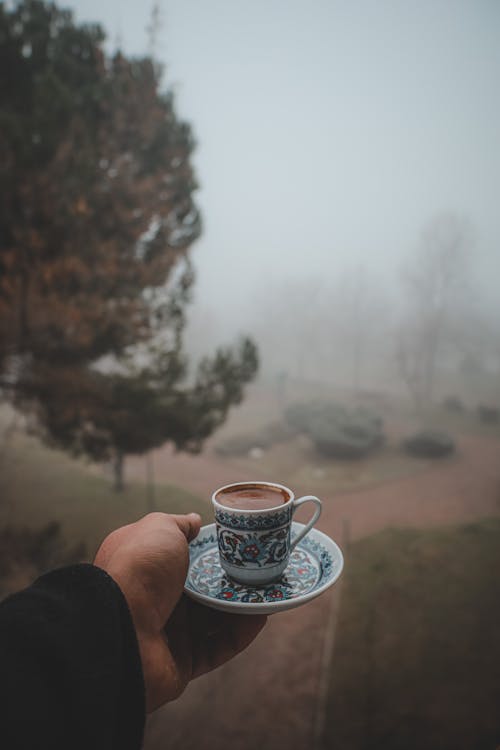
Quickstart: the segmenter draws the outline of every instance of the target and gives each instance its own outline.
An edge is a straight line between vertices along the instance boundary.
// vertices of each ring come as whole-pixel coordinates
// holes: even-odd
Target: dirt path
[[[156,713],[149,721],[145,750],[169,750],[173,748],[204,750],[229,746],[242,750],[307,750],[312,744],[324,632],[332,597],[339,596],[335,586],[332,591],[303,608],[271,617],[263,633],[247,651],[225,667],[192,683],[181,699]],[[500,514],[500,443],[481,438],[468,437],[461,440],[459,457],[427,472],[359,492],[323,495],[324,508],[319,527],[337,539],[341,538],[342,525],[347,521],[353,540],[389,526],[429,526],[467,521]],[[250,476],[234,476],[234,468],[202,458],[162,456],[161,475],[165,472],[171,481],[203,494],[210,488]],[[296,492],[307,493],[307,487],[296,487]]]

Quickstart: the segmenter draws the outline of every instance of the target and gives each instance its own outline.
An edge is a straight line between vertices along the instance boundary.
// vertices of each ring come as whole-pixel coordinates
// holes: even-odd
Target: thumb
[[[184,515],[171,514],[170,517],[176,523],[178,527],[184,534],[188,542],[192,541],[199,533],[201,526],[202,520],[199,514],[195,513],[191,513]]]

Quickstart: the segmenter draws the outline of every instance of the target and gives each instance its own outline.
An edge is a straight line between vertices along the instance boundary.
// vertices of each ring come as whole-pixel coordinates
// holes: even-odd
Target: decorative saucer
[[[313,528],[292,552],[287,568],[278,580],[264,586],[254,587],[238,583],[229,578],[220,566],[215,524],[210,524],[201,528],[199,535],[190,545],[190,566],[185,586],[186,594],[201,603],[212,608],[229,612],[252,614],[270,614],[300,606],[318,596],[335,583],[343,570],[343,556],[341,551],[333,540],[325,534]],[[303,524],[292,522],[292,538],[303,528]]]

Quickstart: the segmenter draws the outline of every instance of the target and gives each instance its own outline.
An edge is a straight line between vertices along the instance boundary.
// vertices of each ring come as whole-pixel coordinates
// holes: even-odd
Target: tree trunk
[[[147,506],[148,512],[154,512],[156,509],[155,486],[153,455],[151,451],[146,457],[147,479]]]
[[[114,488],[115,492],[122,492],[124,489],[124,456],[123,451],[117,450],[114,459],[113,463],[114,483]]]
[[[355,395],[358,395],[360,390],[361,382],[360,374],[362,370],[363,350],[362,331],[358,328],[354,333],[353,337],[352,358],[352,384],[354,389]]]
[[[18,426],[18,416],[17,412],[14,412],[13,416],[3,431],[0,448],[0,458],[6,452],[11,439],[16,431]],[[3,400],[0,403],[3,404]]]
[[[27,342],[28,334],[28,307],[29,277],[24,267],[20,276],[20,295],[18,317],[18,325],[17,348],[16,355],[20,352],[24,353]]]

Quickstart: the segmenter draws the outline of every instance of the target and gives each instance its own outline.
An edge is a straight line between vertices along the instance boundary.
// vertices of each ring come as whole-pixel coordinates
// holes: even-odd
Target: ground
[[[154,453],[158,508],[169,511],[200,510],[207,520],[211,514],[209,498],[212,491],[225,483],[248,479],[271,479],[289,485],[298,494],[317,493],[324,502],[324,510],[318,526],[336,539],[344,549],[348,570],[353,543],[390,527],[420,530],[472,522],[500,514],[500,444],[498,427],[479,426],[473,415],[451,416],[437,412],[426,417],[429,424],[446,427],[454,434],[458,448],[455,457],[436,463],[411,459],[400,450],[400,438],[419,425],[413,414],[382,404],[389,440],[383,450],[361,463],[328,462],[317,458],[302,437],[273,448],[257,460],[248,456],[224,460],[215,451],[217,441],[245,430],[257,430],[280,416],[281,406],[273,395],[256,391],[200,456],[177,455],[168,447]],[[329,592],[303,608],[271,617],[265,630],[249,650],[223,668],[194,682],[178,701],[157,712],[148,722],[145,750],[216,748],[230,744],[240,750],[321,749],[331,709],[328,699],[332,689],[331,649],[334,671],[340,642],[335,626],[345,593],[343,579]],[[57,517],[71,540],[86,540],[90,553],[108,529],[142,515],[149,508],[145,485],[146,467],[144,458],[128,460],[127,473],[130,484],[124,496],[113,494],[108,476],[99,468],[76,464],[60,454],[55,458],[31,439],[18,435],[4,444],[0,457],[2,462],[0,515],[2,523],[21,524],[37,527]],[[447,586],[446,570],[440,568],[437,580]],[[297,519],[308,517],[305,508]]]
[[[321,748],[329,709],[323,710],[324,681],[329,689],[330,667],[327,634],[332,626],[342,593],[342,583],[306,607],[271,617],[265,631],[246,653],[220,670],[193,683],[179,701],[164,708],[149,720],[146,750],[166,750],[177,747],[189,750],[202,746],[208,750],[230,744],[242,750],[258,747],[262,750],[303,750],[307,748]],[[420,528],[436,527],[500,515],[500,479],[499,444],[496,439],[474,435],[460,438],[458,456],[452,460],[420,467],[416,473],[366,489],[346,492],[323,491],[324,511],[318,526],[338,540],[346,552],[346,561],[349,566],[349,541],[360,539],[390,526]],[[214,487],[237,478],[233,470],[222,462],[205,458],[206,480]],[[189,470],[189,458],[178,462],[169,457],[165,459],[169,475],[177,481],[182,476],[194,488],[200,480],[200,473]],[[441,571],[441,586],[446,586],[446,571]],[[307,492],[306,484],[293,488],[300,492]]]
[[[336,646],[332,661],[325,731],[325,747],[341,750],[390,750],[446,747],[461,750],[497,747],[500,736],[499,692],[500,678],[500,584],[500,522],[499,518],[424,531],[413,529],[389,529],[357,542],[351,549],[350,564],[345,574],[342,605],[337,625]]]
[[[124,493],[114,493],[111,481],[94,471],[85,463],[76,461],[62,453],[49,450],[32,437],[16,432],[0,447],[0,526],[25,527],[36,530],[55,519],[61,526],[64,537],[71,544],[83,542],[88,558],[92,557],[104,536],[112,529],[137,519],[147,513],[150,508],[147,487],[142,483],[130,481]],[[155,505],[160,510],[171,512],[184,512],[186,508],[206,513],[206,506],[194,493],[165,483],[155,489]]]

